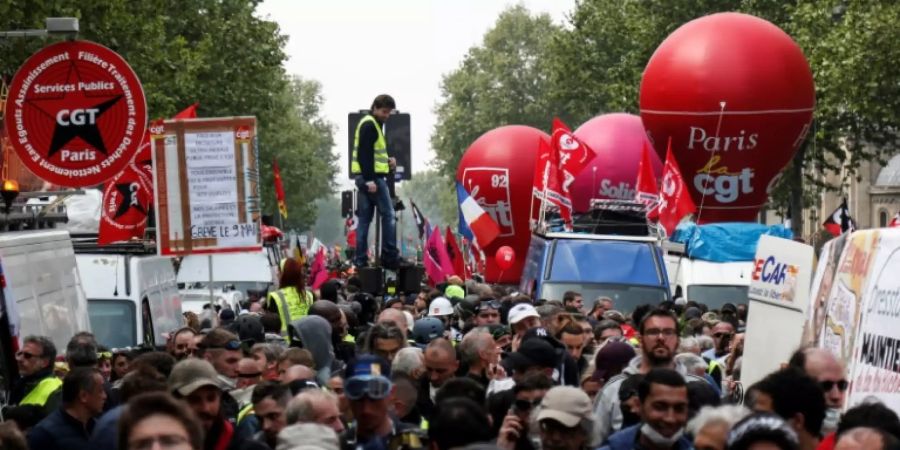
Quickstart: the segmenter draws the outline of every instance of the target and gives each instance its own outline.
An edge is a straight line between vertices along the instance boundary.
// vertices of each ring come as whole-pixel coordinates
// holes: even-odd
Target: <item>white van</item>
[[[30,231],[0,233],[0,264],[5,282],[4,293],[7,316],[11,323],[19,323],[18,336],[39,335],[48,336],[61,353],[76,332],[92,330],[88,314],[88,308],[73,250],[72,240],[68,232],[63,230],[36,230]]]
[[[667,251],[664,257],[673,297],[683,297],[688,301],[695,301],[706,305],[711,309],[717,309],[726,303],[747,303],[747,296],[752,274],[753,266],[753,261],[723,262],[713,262],[689,258],[683,254],[683,244],[675,244],[667,242],[665,246]]]
[[[171,258],[158,256],[152,244],[133,242],[98,246],[89,239],[76,241],[76,259],[84,284],[92,329],[99,343],[111,348],[131,347],[145,344],[160,347],[165,345],[167,334],[183,326],[184,320],[173,264]]]
[[[209,302],[211,281],[216,304],[229,307],[238,312],[240,302],[260,296],[265,300],[265,293],[277,287],[277,265],[273,266],[272,256],[266,251],[254,252],[202,255],[188,255],[183,258],[178,270],[177,279],[185,310],[199,312],[205,304]],[[210,257],[212,261],[212,277],[210,277]]]

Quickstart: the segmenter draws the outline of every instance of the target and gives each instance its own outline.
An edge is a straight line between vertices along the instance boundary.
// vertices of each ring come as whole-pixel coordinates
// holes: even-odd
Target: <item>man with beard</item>
[[[432,340],[424,352],[425,373],[420,380],[417,406],[420,412],[426,420],[431,420],[435,407],[434,400],[438,389],[450,378],[454,377],[459,366],[455,349],[449,340],[442,338]]]
[[[194,329],[188,327],[184,327],[176,331],[172,337],[169,352],[178,361],[179,361],[192,356],[197,352],[196,337],[196,333]]]
[[[688,394],[687,385],[682,375],[673,370],[657,368],[650,371],[639,384],[638,393],[642,423],[625,428],[611,435],[607,445],[600,450],[629,450],[635,448],[647,450],[687,450],[692,448],[690,440],[684,437],[684,428],[687,422],[688,412]]]
[[[266,450],[266,446],[257,442],[237,436],[234,425],[223,416],[221,400],[223,395],[219,378],[214,367],[208,361],[197,359],[187,359],[176,364],[172,371],[168,381],[170,392],[177,398],[183,399],[193,411],[203,426],[205,438],[204,449],[209,450]]]
[[[611,434],[621,428],[623,418],[620,406],[619,390],[626,378],[636,374],[647,375],[653,368],[665,368],[675,370],[689,383],[703,383],[699,389],[714,389],[702,378],[688,374],[684,367],[676,364],[674,357],[679,344],[678,323],[674,314],[668,310],[656,309],[645,314],[639,325],[641,356],[635,357],[619,376],[613,377],[605,384],[600,393],[594,409],[600,436],[602,442]]]

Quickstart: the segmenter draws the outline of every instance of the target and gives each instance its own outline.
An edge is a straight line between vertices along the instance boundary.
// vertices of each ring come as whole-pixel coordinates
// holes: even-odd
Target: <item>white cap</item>
[[[443,297],[438,297],[433,300],[429,306],[429,316],[442,316],[451,315],[453,312],[453,308],[451,302],[447,298]]]
[[[510,310],[508,316],[508,321],[510,325],[513,325],[528,317],[540,317],[533,305],[526,303],[520,303],[513,306]]]

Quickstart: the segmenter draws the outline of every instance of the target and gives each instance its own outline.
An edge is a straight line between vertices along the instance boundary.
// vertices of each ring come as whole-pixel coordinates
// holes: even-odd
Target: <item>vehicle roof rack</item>
[[[119,254],[142,255],[157,254],[156,242],[149,240],[133,240],[101,245],[97,243],[98,235],[93,233],[72,233],[72,240],[73,247],[76,254]]]
[[[585,234],[608,235],[660,237],[658,227],[648,222],[646,218],[647,205],[639,202],[627,200],[615,200],[595,199],[590,202],[590,211],[573,215],[573,224],[571,232],[578,234]],[[544,229],[537,231],[541,234],[565,231],[563,222],[559,214],[559,209],[554,205],[547,205],[546,209]]]

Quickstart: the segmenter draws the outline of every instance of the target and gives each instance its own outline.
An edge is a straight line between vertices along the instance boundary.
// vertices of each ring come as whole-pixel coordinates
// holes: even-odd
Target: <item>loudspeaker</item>
[[[362,291],[375,296],[381,295],[384,287],[384,278],[383,269],[379,267],[367,267],[359,269],[359,270],[357,275],[362,285]]]
[[[424,274],[424,266],[405,266],[400,268],[398,272],[397,285],[399,291],[404,293],[417,292],[421,291],[421,284]]]

